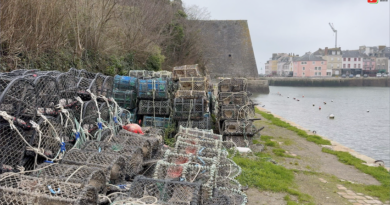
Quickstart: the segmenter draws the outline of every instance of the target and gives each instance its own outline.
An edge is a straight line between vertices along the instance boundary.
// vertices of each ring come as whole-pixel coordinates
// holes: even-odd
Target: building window
[[[346,64],[343,64],[343,68],[346,68]]]
[[[317,70],[317,67],[315,67],[315,70]]]
[[[302,70],[305,70],[305,68],[304,66]]]
[[[344,61],[346,61],[346,58],[343,58]]]
[[[340,66],[340,64],[337,64],[337,68],[341,67]]]
[[[348,61],[350,61],[350,58],[348,58]]]
[[[356,58],[354,58],[354,61],[356,61]]]
[[[354,68],[356,68],[356,64],[354,64]]]
[[[321,72],[318,72],[318,75],[321,76]]]
[[[327,72],[327,76],[331,76],[331,72]]]
[[[315,64],[315,61],[313,61],[313,64]]]
[[[335,55],[335,51],[332,51],[332,55]]]
[[[321,60],[321,64],[324,64],[323,60],[322,62]]]
[[[305,76],[305,73],[303,71],[302,75]]]
[[[331,68],[333,68],[333,64],[331,64]]]
[[[362,59],[358,58],[358,62],[359,61]]]
[[[318,67],[318,70],[321,70],[321,67]]]
[[[361,68],[361,64],[358,64],[358,68]]]
[[[295,71],[294,75],[297,76],[297,73]]]
[[[350,68],[350,64],[348,64],[348,68]]]

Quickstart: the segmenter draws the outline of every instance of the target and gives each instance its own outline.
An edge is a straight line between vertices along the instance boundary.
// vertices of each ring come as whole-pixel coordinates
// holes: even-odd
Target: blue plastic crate
[[[114,78],[114,89],[123,90],[133,90],[135,91],[137,89],[138,79],[134,77],[124,76],[116,75]]]
[[[122,91],[120,90],[114,89],[113,94],[115,101],[117,102],[120,107],[127,109],[134,109],[136,106],[136,100],[137,100],[135,91],[131,90]]]
[[[138,80],[137,98],[141,99],[147,99],[164,100],[169,98],[169,88],[167,82],[168,81],[160,80],[151,79],[147,80]]]

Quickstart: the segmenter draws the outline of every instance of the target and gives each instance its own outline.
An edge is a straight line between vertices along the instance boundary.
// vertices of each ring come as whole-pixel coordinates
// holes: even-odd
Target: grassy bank
[[[323,148],[322,152],[330,154],[337,156],[338,160],[343,163],[349,165],[353,166],[359,170],[364,173],[372,176],[382,184],[380,185],[349,184],[347,185],[353,190],[373,196],[378,197],[381,201],[390,200],[390,174],[385,168],[381,167],[370,167],[361,163],[365,162],[351,155],[350,153],[332,150]],[[331,141],[324,139],[317,135],[309,135],[306,131],[299,129],[280,119],[270,114],[263,112],[256,108],[256,113],[259,114],[271,122],[271,124],[276,126],[290,130],[294,132],[299,136],[304,138],[308,141],[313,142],[319,145],[331,145]],[[275,145],[271,140],[273,138],[269,136],[265,136],[260,140],[264,141],[264,144]],[[276,156],[281,156],[286,155],[281,151],[274,151],[274,148],[273,151]]]

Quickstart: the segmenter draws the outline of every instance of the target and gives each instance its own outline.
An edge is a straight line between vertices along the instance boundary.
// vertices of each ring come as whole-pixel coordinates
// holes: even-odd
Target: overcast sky
[[[256,60],[259,73],[264,73],[264,64],[272,55],[272,53],[293,53],[301,55],[309,51],[314,52],[319,48],[334,47],[335,43],[335,37],[329,25],[329,21],[333,24],[338,33],[337,38],[337,46],[342,48],[342,50],[351,50],[358,49],[360,45],[373,46],[384,45],[389,46],[390,42],[389,23],[390,0],[376,4],[370,4],[365,0],[182,0],[186,6],[194,5],[207,8],[211,16],[210,20],[248,20],[249,27]]]

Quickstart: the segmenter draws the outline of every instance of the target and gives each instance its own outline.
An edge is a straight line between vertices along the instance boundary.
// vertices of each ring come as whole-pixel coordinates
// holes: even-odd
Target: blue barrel
[[[116,75],[114,78],[114,89],[125,91],[126,90],[134,90],[134,92],[137,88],[137,85],[138,79],[134,77],[124,76]]]
[[[146,99],[165,100],[169,98],[167,81],[162,80],[150,79],[148,80],[138,80],[137,98],[142,99]]]

